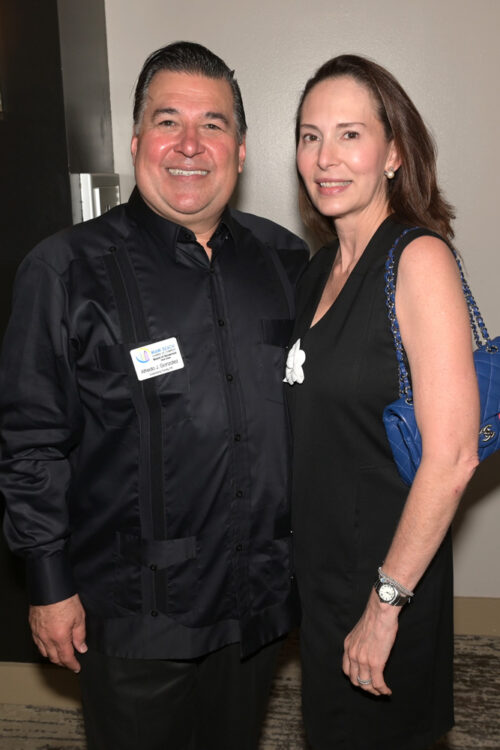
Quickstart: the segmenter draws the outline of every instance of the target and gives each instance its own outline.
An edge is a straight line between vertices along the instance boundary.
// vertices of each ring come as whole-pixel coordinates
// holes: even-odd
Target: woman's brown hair
[[[391,210],[400,221],[411,226],[423,226],[437,232],[450,242],[454,235],[451,223],[455,217],[453,208],[444,198],[437,184],[436,173],[436,149],[433,139],[416,108],[397,80],[385,69],[373,61],[357,55],[340,55],[322,65],[307,83],[301,96],[296,117],[296,145],[299,141],[301,113],[305,98],[314,86],[325,79],[348,76],[367,88],[373,97],[379,118],[384,127],[387,141],[393,140],[401,159],[401,165],[393,179],[387,181],[388,199]],[[304,223],[323,241],[330,241],[336,236],[332,218],[324,216],[313,206],[299,173],[299,208]]]

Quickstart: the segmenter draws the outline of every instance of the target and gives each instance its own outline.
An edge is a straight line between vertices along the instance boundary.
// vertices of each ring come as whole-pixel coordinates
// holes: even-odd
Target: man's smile
[[[174,176],[190,176],[197,175],[204,176],[208,174],[208,170],[191,170],[175,168],[168,168],[169,173]]]

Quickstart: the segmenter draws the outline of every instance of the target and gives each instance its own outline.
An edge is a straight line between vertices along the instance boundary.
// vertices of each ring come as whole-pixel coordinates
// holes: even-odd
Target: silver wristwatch
[[[395,606],[402,606],[410,602],[414,592],[410,592],[393,579],[384,575],[384,574],[379,567],[379,576],[374,585],[375,590],[381,602]]]

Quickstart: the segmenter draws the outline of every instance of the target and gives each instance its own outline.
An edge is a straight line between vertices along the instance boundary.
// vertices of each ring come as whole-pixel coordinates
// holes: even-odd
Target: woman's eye
[[[302,135],[302,140],[307,143],[308,142],[314,142],[318,140],[318,136],[314,134],[310,133],[306,133]]]
[[[346,131],[343,136],[343,138],[347,140],[356,139],[359,135],[360,134],[356,131]]]

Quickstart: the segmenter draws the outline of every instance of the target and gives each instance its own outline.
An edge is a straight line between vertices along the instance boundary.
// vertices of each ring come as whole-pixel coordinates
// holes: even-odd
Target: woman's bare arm
[[[396,291],[396,310],[403,342],[409,360],[416,416],[422,438],[422,459],[391,545],[384,562],[384,572],[411,590],[415,588],[439,547],[453,518],[460,499],[476,467],[479,421],[479,398],[473,362],[469,320],[456,263],[448,247],[437,238],[423,237],[415,240],[404,250],[400,261]],[[395,639],[400,608],[381,603],[373,590],[364,613],[346,641],[342,669],[358,687],[357,676],[373,681],[365,689],[375,694],[391,694],[383,676],[383,671]]]

